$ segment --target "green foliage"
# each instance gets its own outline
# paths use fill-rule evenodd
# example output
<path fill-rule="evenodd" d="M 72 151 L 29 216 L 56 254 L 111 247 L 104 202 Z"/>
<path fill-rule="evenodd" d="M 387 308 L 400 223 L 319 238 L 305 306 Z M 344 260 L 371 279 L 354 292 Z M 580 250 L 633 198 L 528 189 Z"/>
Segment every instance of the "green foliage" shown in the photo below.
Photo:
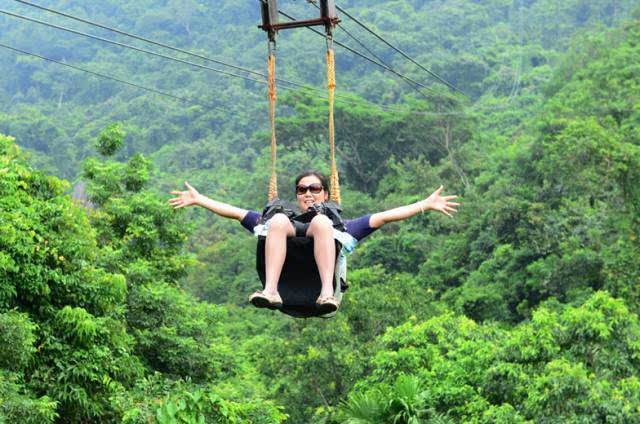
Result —
<path fill-rule="evenodd" d="M 443 414 L 438 414 L 432 409 L 423 409 L 430 394 L 426 391 L 421 390 L 419 378 L 413 376 L 400 375 L 392 386 L 375 389 L 366 393 L 355 393 L 349 397 L 348 401 L 344 402 L 340 408 L 338 421 L 345 424 L 373 424 L 383 422 L 397 424 L 414 424 L 427 423 L 431 424 L 452 422 Z"/>
<path fill-rule="evenodd" d="M 454 117 L 445 115 L 418 116 L 407 113 L 391 113 L 380 111 L 366 107 L 337 104 L 335 121 L 340 122 L 342 145 L 340 153 L 344 169 L 344 174 L 350 185 L 360 191 L 371 192 L 375 191 L 380 180 L 387 173 L 388 161 L 396 157 L 427 157 L 430 164 L 437 164 L 442 158 L 450 158 L 455 162 L 461 146 L 468 141 L 470 135 L 468 118 L 464 115 Z M 294 146 L 307 152 L 311 157 L 321 154 L 326 157 L 326 147 L 322 150 L 321 140 L 326 139 L 325 109 L 319 101 L 298 94 L 285 99 L 297 112 L 294 117 L 281 118 L 280 123 L 279 140 L 280 144 L 290 147 Z M 411 104 L 411 107 L 433 113 L 428 102 Z M 399 138 L 403 142 L 396 142 Z"/>
<path fill-rule="evenodd" d="M 345 422 L 376 422 L 376 418 L 366 418 L 372 421 L 356 421 L 364 416 L 362 405 L 378 405 L 367 409 L 373 413 L 390 413 L 394 404 L 405 421 L 423 411 L 443 415 L 455 421 L 484 422 L 488 420 L 522 422 L 528 421 L 599 422 L 609 418 L 623 423 L 637 419 L 640 409 L 637 397 L 619 396 L 637 382 L 637 374 L 640 369 L 640 325 L 637 315 L 629 312 L 622 301 L 614 299 L 604 292 L 597 292 L 581 306 L 539 308 L 530 320 L 511 329 L 500 329 L 487 324 L 480 326 L 464 318 L 445 315 L 420 323 L 407 323 L 387 332 L 383 339 L 384 346 L 373 359 L 374 370 L 369 377 L 359 383 L 347 402 L 341 409 Z M 381 414 L 377 422 L 392 422 Z M 402 376 L 413 375 L 411 379 Z"/>
<path fill-rule="evenodd" d="M 96 143 L 96 148 L 101 155 L 106 156 L 112 156 L 124 146 L 124 138 L 126 137 L 126 133 L 122 127 L 122 123 L 112 123 L 105 128 L 98 136 Z"/>
<path fill-rule="evenodd" d="M 218 321 L 224 318 L 224 313 L 214 306 L 200 303 L 182 291 L 162 283 L 156 283 L 140 287 L 133 291 L 129 299 L 127 318 L 130 327 L 137 340 L 137 351 L 147 362 L 150 368 L 171 375 L 188 377 L 197 382 L 229 377 L 236 362 L 231 352 L 226 349 L 225 341 L 220 339 L 216 326 Z"/>
<path fill-rule="evenodd" d="M 181 423 L 240 423 L 273 424 L 284 422 L 287 416 L 266 402 L 257 402 L 253 404 L 242 404 L 226 401 L 216 395 L 202 391 L 191 392 L 183 392 L 165 400 L 157 410 L 156 416 L 158 424 Z"/>
<path fill-rule="evenodd" d="M 20 383 L 17 375 L 5 372 L 0 370 L 0 423 L 8 423 L 43 424 L 54 423 L 59 416 L 56 410 L 57 406 L 57 402 L 46 396 L 37 398 L 26 390 L 23 384 Z"/>
<path fill-rule="evenodd" d="M 145 185 L 149 179 L 150 175 L 149 176 L 151 162 L 142 155 L 138 154 L 132 157 L 128 162 L 125 171 L 124 186 L 129 191 L 136 192 L 141 190 Z"/>
<path fill-rule="evenodd" d="M 186 235 L 179 217 L 152 192 L 132 192 L 123 182 L 130 174 L 119 172 L 128 166 L 112 162 L 94 163 L 91 187 L 104 195 L 102 204 L 94 203 L 83 210 L 61 193 L 66 186 L 62 181 L 42 175 L 30 169 L 10 138 L 0 137 L 0 168 L 4 177 L 0 182 L 2 197 L 0 245 L 2 264 L 0 328 L 5 328 L 2 332 L 0 399 L 0 418 L 9 422 L 53 422 L 57 417 L 73 422 L 89 421 L 114 422 L 135 415 L 135 408 L 122 400 L 130 397 L 136 382 L 149 372 L 162 371 L 156 395 L 165 403 L 150 402 L 150 417 L 181 416 L 189 422 L 196 420 L 202 410 L 207 421 L 214 416 L 222 422 L 235 416 L 236 422 L 274 423 L 283 421 L 286 416 L 269 401 L 262 401 L 254 394 L 262 390 L 255 380 L 237 385 L 251 402 L 227 400 L 223 395 L 228 389 L 214 387 L 213 381 L 238 378 L 237 373 L 250 371 L 243 353 L 234 352 L 229 334 L 220 324 L 226 317 L 225 310 L 199 302 L 176 286 L 190 259 L 179 252 Z M 192 378 L 174 393 L 170 378 Z M 195 396 L 184 412 L 176 413 L 190 393 Z M 190 381 L 210 384 L 206 390 Z M 149 164 L 143 159 L 137 163 L 145 167 Z M 89 226 L 91 219 L 95 224 L 95 230 Z"/>
<path fill-rule="evenodd" d="M 1 286 L 3 323 L 13 325 L 3 336 L 12 337 L 10 341 L 11 350 L 4 350 L 3 355 L 18 353 L 19 357 L 2 367 L 24 372 L 18 375 L 28 375 L 29 390 L 47 396 L 38 401 L 26 394 L 24 408 L 18 404 L 7 414 L 17 414 L 29 422 L 50 421 L 58 414 L 72 420 L 108 418 L 113 412 L 107 397 L 130 383 L 140 372 L 139 362 L 132 354 L 132 341 L 116 317 L 123 305 L 126 288 L 122 276 L 109 274 L 97 264 L 98 249 L 93 231 L 84 212 L 62 194 L 67 185 L 63 182 L 32 170 L 9 139 L 0 136 L 0 164 L 4 176 L 0 184 L 1 219 L 0 250 L 3 260 Z M 27 389 L 20 386 L 21 379 L 16 379 L 17 393 L 27 393 Z M 33 406 L 33 415 L 24 414 L 31 402 Z"/>
<path fill-rule="evenodd" d="M 58 312 L 56 317 L 57 325 L 61 334 L 65 334 L 67 338 L 81 346 L 85 347 L 92 343 L 97 333 L 98 324 L 95 319 L 82 308 L 74 308 L 66 306 Z"/>
<path fill-rule="evenodd" d="M 149 161 L 142 156 L 136 155 L 125 164 L 107 161 L 101 163 L 94 159 L 86 160 L 84 176 L 88 179 L 87 189 L 90 201 L 100 207 L 91 216 L 103 254 L 103 260 L 108 268 L 123 273 L 127 278 L 130 284 L 154 280 L 174 282 L 185 273 L 185 267 L 190 263 L 189 256 L 180 256 L 180 249 L 186 237 L 184 231 L 185 224 L 179 216 L 175 214 L 155 192 L 148 190 L 142 190 L 148 177 Z"/>
<path fill-rule="evenodd" d="M 150 161 L 141 155 L 135 155 L 125 163 L 88 161 L 85 170 L 89 199 L 98 207 L 89 216 L 96 230 L 101 261 L 106 268 L 124 275 L 129 288 L 124 315 L 128 331 L 135 339 L 135 352 L 149 371 L 162 373 L 162 379 L 186 379 L 190 382 L 176 392 L 161 380 L 154 390 L 157 396 L 165 397 L 163 405 L 151 404 L 138 415 L 137 408 L 122 400 L 124 406 L 117 406 L 127 419 L 153 419 L 159 422 L 192 422 L 232 419 L 242 422 L 249 416 L 253 422 L 280 422 L 284 417 L 277 409 L 254 398 L 260 387 L 249 388 L 249 383 L 240 383 L 251 402 L 234 402 L 221 397 L 224 391 L 211 386 L 205 392 L 197 385 L 237 378 L 238 373 L 252 371 L 244 363 L 244 353 L 234 353 L 233 342 L 221 325 L 226 313 L 224 309 L 200 302 L 178 287 L 179 281 L 194 262 L 192 256 L 182 252 L 183 246 L 190 227 L 181 213 L 172 210 L 157 193 L 144 187 L 150 175 Z M 117 393 L 114 399 L 123 399 Z M 140 402 L 149 401 L 143 397 Z M 264 415 L 262 409 L 269 410 Z"/>
<path fill-rule="evenodd" d="M 222 397 L 217 389 L 210 385 L 194 385 L 187 380 L 167 380 L 157 372 L 137 381 L 135 386 L 124 396 L 120 395 L 111 399 L 123 411 L 122 422 L 127 423 L 161 423 L 165 422 L 194 423 L 206 423 L 247 422 L 259 424 L 273 424 L 283 422 L 287 416 L 282 412 L 282 408 L 274 406 L 272 402 L 261 399 L 252 399 L 251 402 L 229 400 Z"/>
<path fill-rule="evenodd" d="M 20 313 L 13 311 L 0 314 L 0 368 L 16 371 L 24 369 L 32 359 L 33 354 L 36 352 L 35 344 L 36 340 L 35 334 L 37 327 L 29 318 L 28 314 Z"/>
<path fill-rule="evenodd" d="M 274 406 L 271 402 L 260 399 L 254 399 L 250 402 L 237 402 L 223 399 L 212 386 L 193 386 L 183 381 L 168 381 L 161 378 L 159 374 L 155 374 L 138 382 L 138 384 L 129 396 L 113 399 L 124 412 L 122 422 L 131 424 L 140 423 L 250 423 L 259 424 L 274 424 L 283 422 L 287 417 L 279 408 Z"/>

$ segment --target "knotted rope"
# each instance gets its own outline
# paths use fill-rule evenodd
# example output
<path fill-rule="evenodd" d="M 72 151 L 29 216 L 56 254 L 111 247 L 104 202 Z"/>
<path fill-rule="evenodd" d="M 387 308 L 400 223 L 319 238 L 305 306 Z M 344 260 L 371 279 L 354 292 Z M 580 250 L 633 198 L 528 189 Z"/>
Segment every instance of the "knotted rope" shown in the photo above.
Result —
<path fill-rule="evenodd" d="M 269 103 L 271 132 L 271 175 L 269 185 L 269 192 L 268 197 L 270 201 L 278 197 L 277 186 L 276 158 L 277 154 L 276 136 L 275 127 L 276 88 L 275 73 L 275 55 L 272 49 L 270 47 L 270 52 L 268 60 L 268 87 Z"/>
<path fill-rule="evenodd" d="M 336 85 L 335 72 L 335 61 L 334 50 L 330 44 L 327 51 L 327 76 L 329 95 L 329 139 L 330 145 L 331 167 L 330 188 L 331 196 L 331 200 L 339 204 L 341 203 L 339 179 L 335 157 L 335 138 L 334 115 L 334 94 Z"/>

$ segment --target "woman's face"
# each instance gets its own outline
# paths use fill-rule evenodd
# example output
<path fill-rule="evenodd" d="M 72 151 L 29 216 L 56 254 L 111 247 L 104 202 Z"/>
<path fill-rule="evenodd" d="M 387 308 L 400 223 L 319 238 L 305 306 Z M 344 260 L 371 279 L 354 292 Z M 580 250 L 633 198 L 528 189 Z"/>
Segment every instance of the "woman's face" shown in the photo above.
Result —
<path fill-rule="evenodd" d="M 302 178 L 298 183 L 296 189 L 296 195 L 298 203 L 302 211 L 306 211 L 310 206 L 316 203 L 322 203 L 328 199 L 328 194 L 322 187 L 320 179 L 315 176 L 311 175 Z M 319 187 L 320 191 L 316 193 Z"/>

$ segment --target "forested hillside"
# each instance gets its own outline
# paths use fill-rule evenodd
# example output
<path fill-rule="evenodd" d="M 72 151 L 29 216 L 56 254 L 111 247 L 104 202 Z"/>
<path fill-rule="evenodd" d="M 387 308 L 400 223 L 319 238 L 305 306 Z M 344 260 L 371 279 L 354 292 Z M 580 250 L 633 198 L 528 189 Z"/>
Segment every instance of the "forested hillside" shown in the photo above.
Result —
<path fill-rule="evenodd" d="M 574 0 L 568 1 L 343 1 L 339 5 L 465 94 L 451 91 L 343 15 L 335 39 L 368 54 L 352 35 L 398 72 L 428 87 L 418 90 L 392 74 L 337 46 L 336 140 L 345 214 L 349 218 L 421 200 L 441 184 L 463 202 L 454 219 L 428 213 L 387 226 L 364 240 L 349 259 L 349 289 L 335 319 L 297 320 L 247 304 L 246 297 L 260 286 L 255 270 L 255 239 L 237 223 L 200 210 L 171 210 L 166 199 L 187 180 L 210 198 L 259 211 L 265 204 L 270 171 L 268 106 L 265 85 L 168 60 L 18 18 L 26 16 L 214 68 L 223 67 L 13 1 L 0 8 L 0 199 L 0 423 L 95 422 L 397 423 L 640 422 L 640 66 L 640 11 L 633 1 Z M 267 44 L 257 2 L 118 1 L 41 0 L 38 4 L 222 61 L 265 73 Z M 279 187 L 293 198 L 293 177 L 303 169 L 329 170 L 326 94 L 280 84 L 277 113 Z M 322 88 L 325 83 L 325 40 L 306 29 L 281 32 L 278 41 L 278 77 Z M 186 99 L 181 101 L 24 54 L 28 52 Z M 279 8 L 298 18 L 318 13 L 310 2 L 280 0 Z"/>

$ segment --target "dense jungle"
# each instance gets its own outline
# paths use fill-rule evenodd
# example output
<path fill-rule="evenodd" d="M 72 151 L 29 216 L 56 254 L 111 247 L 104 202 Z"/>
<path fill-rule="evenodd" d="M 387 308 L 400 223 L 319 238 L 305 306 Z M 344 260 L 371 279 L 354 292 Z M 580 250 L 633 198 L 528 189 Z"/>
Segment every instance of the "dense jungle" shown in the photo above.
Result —
<path fill-rule="evenodd" d="M 341 0 L 338 5 L 422 66 L 416 65 L 342 13 L 334 39 L 386 65 L 387 70 L 336 45 L 336 146 L 344 216 L 352 218 L 421 200 L 441 185 L 462 203 L 454 218 L 428 212 L 387 226 L 364 239 L 349 258 L 348 289 L 334 319 L 296 319 L 248 304 L 247 297 L 261 285 L 256 272 L 256 239 L 237 223 L 198 208 L 173 210 L 167 203 L 172 190 L 182 190 L 185 180 L 211 198 L 258 212 L 264 208 L 271 169 L 269 147 L 271 139 L 266 79 L 34 7 L 42 6 L 215 60 L 266 73 L 267 44 L 258 1 L 144 0 L 135 1 L 5 0 L 0 13 L 0 423 L 192 423 L 319 424 L 430 423 L 640 423 L 640 8 L 634 0 Z M 281 83 L 277 95 L 278 180 L 281 195 L 294 197 L 294 177 L 305 168 L 329 172 L 325 39 L 303 27 L 278 33 L 276 76 L 320 90 Z M 299 19 L 318 15 L 313 1 L 279 0 L 279 9 Z M 79 32 L 138 47 L 138 51 L 89 37 Z M 221 74 L 206 68 L 222 69 L 254 81 Z M 157 52 L 181 61 L 151 55 L 141 50 Z M 449 89 L 433 73 L 459 90 Z"/>

